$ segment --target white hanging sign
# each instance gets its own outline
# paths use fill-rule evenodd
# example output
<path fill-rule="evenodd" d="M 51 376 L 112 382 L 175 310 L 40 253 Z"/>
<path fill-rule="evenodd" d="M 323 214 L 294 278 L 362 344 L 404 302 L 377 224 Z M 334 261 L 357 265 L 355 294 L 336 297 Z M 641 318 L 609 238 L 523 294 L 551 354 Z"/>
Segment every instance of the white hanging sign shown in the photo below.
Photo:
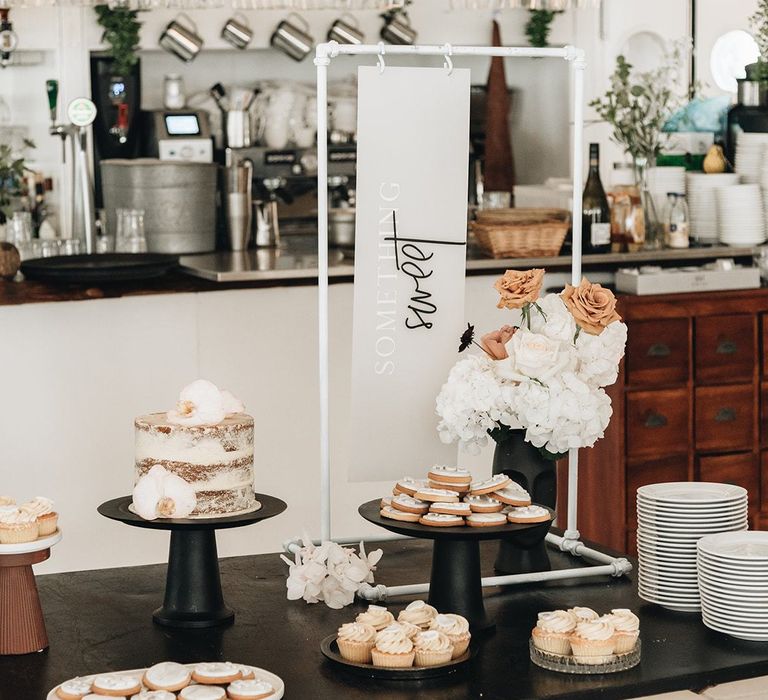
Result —
<path fill-rule="evenodd" d="M 437 68 L 359 67 L 358 75 L 357 187 L 350 463 L 350 478 L 356 481 L 390 480 L 409 474 L 422 477 L 433 463 L 456 463 L 456 447 L 441 444 L 436 431 L 435 399 L 457 357 L 458 342 L 464 325 L 470 84 L 470 70 Z"/>

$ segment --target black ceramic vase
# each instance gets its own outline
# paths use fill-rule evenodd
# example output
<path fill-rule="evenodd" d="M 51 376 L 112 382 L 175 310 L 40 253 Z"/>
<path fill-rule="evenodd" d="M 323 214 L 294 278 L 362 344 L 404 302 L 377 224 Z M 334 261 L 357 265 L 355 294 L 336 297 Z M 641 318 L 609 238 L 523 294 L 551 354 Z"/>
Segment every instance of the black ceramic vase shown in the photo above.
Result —
<path fill-rule="evenodd" d="M 556 462 L 544 458 L 536 447 L 524 441 L 525 432 L 521 430 L 507 431 L 507 439 L 496 445 L 493 463 L 493 474 L 504 473 L 518 483 L 530 493 L 533 502 L 554 509 L 557 495 L 557 481 Z M 495 564 L 496 571 L 502 574 L 524 573 L 551 570 L 544 540 L 545 531 L 528 543 L 521 546 L 519 542 L 514 545 L 502 539 Z"/>

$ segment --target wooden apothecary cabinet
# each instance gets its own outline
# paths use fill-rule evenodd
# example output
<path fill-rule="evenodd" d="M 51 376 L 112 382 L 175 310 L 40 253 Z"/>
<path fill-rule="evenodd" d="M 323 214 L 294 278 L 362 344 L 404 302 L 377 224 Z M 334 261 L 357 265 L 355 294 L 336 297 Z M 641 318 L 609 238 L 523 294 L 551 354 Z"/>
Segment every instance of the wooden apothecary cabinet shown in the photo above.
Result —
<path fill-rule="evenodd" d="M 750 526 L 768 529 L 768 289 L 659 296 L 620 296 L 619 309 L 629 328 L 627 351 L 618 382 L 609 391 L 615 412 L 605 437 L 594 449 L 581 451 L 579 478 L 579 529 L 582 535 L 620 551 L 635 553 L 636 512 L 635 499 L 637 487 L 650 483 L 687 480 L 718 481 L 741 485 L 749 490 Z M 561 464 L 561 487 L 566 474 Z"/>

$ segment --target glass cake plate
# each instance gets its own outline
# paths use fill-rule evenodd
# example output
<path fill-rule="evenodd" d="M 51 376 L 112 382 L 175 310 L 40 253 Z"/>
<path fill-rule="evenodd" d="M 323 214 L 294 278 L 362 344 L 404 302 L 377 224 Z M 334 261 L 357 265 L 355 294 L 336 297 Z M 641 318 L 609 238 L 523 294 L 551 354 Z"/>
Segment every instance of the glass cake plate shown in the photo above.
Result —
<path fill-rule="evenodd" d="M 578 662 L 570 655 L 566 656 L 545 652 L 537 649 L 531 639 L 529 645 L 531 661 L 536 665 L 546 669 L 563 673 L 578 674 L 602 674 L 613 673 L 628 670 L 639 664 L 641 657 L 641 643 L 638 638 L 634 649 L 629 652 L 612 656 L 610 661 L 599 664 L 587 664 Z"/>

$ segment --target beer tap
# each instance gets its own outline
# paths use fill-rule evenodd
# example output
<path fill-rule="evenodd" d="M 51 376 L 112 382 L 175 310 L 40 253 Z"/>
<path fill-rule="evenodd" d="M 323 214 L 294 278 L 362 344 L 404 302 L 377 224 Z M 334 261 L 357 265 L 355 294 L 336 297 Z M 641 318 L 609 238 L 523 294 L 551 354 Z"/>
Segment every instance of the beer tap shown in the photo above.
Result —
<path fill-rule="evenodd" d="M 10 9 L 0 9 L 0 67 L 4 68 L 10 64 L 12 52 L 16 49 L 18 42 L 18 38 L 16 34 L 13 30 L 13 26 L 9 18 Z"/>
<path fill-rule="evenodd" d="M 95 250 L 95 210 L 93 186 L 90 170 L 88 152 L 88 128 L 93 122 L 96 116 L 96 105 L 87 98 L 76 98 L 70 102 L 67 108 L 68 123 L 60 123 L 57 119 L 58 91 L 58 80 L 47 80 L 46 85 L 51 123 L 48 132 L 53 136 L 59 136 L 62 140 L 63 158 L 66 163 L 66 146 L 68 139 L 70 144 L 69 192 L 70 206 L 70 236 L 84 239 L 86 252 L 91 255 Z"/>

